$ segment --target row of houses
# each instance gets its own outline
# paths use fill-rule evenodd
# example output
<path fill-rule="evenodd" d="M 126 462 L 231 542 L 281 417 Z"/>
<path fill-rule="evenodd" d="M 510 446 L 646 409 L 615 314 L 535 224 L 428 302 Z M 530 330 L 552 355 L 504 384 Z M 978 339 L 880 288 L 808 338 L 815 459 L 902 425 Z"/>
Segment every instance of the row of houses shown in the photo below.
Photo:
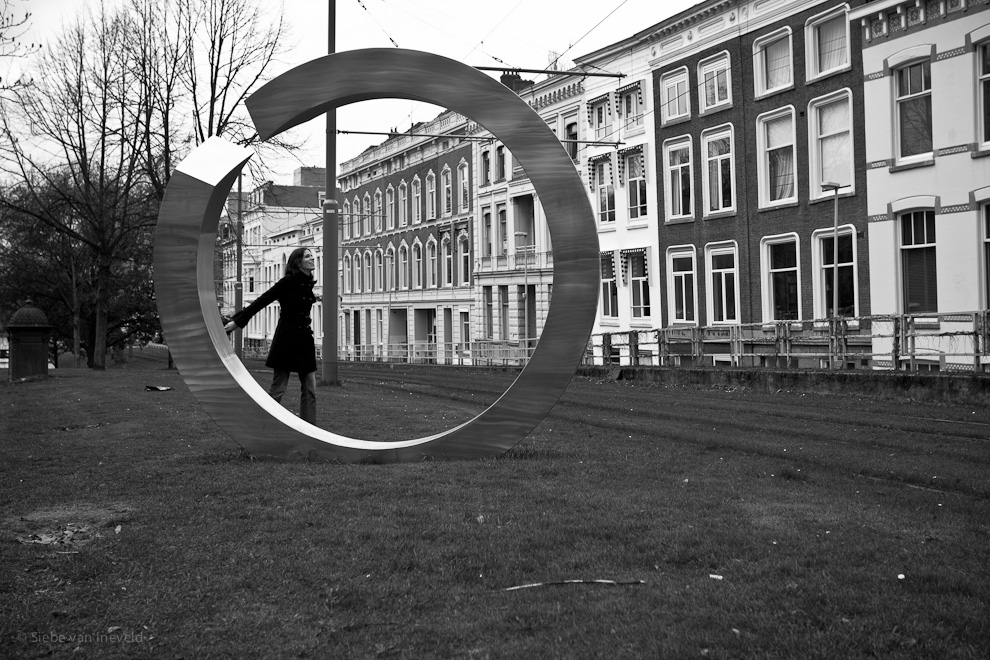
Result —
<path fill-rule="evenodd" d="M 560 138 L 588 190 L 601 249 L 601 295 L 594 335 L 594 359 L 662 363 L 821 364 L 824 344 L 832 354 L 841 345 L 846 366 L 981 369 L 986 363 L 986 311 L 990 303 L 990 9 L 987 0 L 887 0 L 842 2 L 816 0 L 710 0 L 576 60 L 574 67 L 533 83 L 507 71 L 502 78 Z M 500 140 L 468 117 L 447 111 L 344 162 L 337 180 L 341 354 L 352 359 L 516 360 L 535 345 L 553 293 L 553 247 L 537 191 Z M 312 245 L 322 259 L 321 186 L 306 186 L 299 173 L 296 181 L 313 202 L 294 219 L 274 215 L 257 190 L 244 213 L 255 291 L 274 280 L 290 246 Z M 262 349 L 274 330 L 275 310 L 247 329 L 246 344 Z M 237 276 L 227 268 L 224 306 Z"/>

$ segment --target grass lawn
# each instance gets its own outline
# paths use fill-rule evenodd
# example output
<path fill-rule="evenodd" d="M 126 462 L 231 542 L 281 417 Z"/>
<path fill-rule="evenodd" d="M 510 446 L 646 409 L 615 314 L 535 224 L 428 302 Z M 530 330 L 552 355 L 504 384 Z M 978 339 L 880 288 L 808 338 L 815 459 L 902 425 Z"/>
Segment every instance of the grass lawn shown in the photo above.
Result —
<path fill-rule="evenodd" d="M 144 355 L 108 371 L 60 370 L 48 380 L 0 386 L 0 658 L 838 658 L 987 658 L 990 650 L 990 412 L 982 408 L 864 397 L 669 387 L 576 378 L 549 417 L 516 448 L 497 460 L 371 466 L 253 461 L 205 416 L 175 371 Z M 370 439 L 393 439 L 434 433 L 478 414 L 512 381 L 512 371 L 342 365 L 343 388 L 318 388 L 319 420 L 334 431 Z M 248 364 L 265 384 L 270 374 L 259 364 Z"/>

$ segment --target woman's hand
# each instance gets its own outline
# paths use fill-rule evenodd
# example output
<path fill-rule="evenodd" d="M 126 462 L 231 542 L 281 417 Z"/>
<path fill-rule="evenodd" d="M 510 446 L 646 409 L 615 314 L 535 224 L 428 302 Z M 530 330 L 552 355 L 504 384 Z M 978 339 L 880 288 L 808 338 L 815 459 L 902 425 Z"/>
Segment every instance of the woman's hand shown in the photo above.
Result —
<path fill-rule="evenodd" d="M 224 329 L 227 334 L 231 333 L 238 329 L 237 325 L 234 321 L 230 321 L 225 324 Z"/>

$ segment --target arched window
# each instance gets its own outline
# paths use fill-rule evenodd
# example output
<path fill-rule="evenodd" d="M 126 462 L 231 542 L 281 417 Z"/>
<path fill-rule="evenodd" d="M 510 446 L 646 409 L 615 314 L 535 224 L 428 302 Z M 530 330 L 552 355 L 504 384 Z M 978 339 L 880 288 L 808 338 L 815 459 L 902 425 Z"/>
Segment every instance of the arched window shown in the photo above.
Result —
<path fill-rule="evenodd" d="M 342 292 L 346 294 L 351 292 L 352 288 L 351 275 L 351 258 L 349 255 L 345 255 L 343 261 L 343 283 Z"/>
<path fill-rule="evenodd" d="M 427 245 L 427 283 L 430 288 L 436 288 L 438 283 L 437 270 L 437 244 L 435 239 L 431 238 Z"/>
<path fill-rule="evenodd" d="M 471 267 L 470 258 L 470 250 L 468 237 L 466 233 L 460 236 L 458 242 L 459 284 L 465 286 L 470 284 Z"/>
<path fill-rule="evenodd" d="M 403 290 L 408 289 L 408 248 L 403 244 L 399 249 L 398 264 L 398 288 Z"/>
<path fill-rule="evenodd" d="M 370 292 L 375 290 L 372 275 L 372 258 L 370 252 L 366 252 L 364 256 L 364 272 L 363 281 L 365 290 Z"/>
<path fill-rule="evenodd" d="M 422 245 L 418 243 L 415 243 L 412 248 L 412 287 L 417 289 L 422 288 Z"/>
<path fill-rule="evenodd" d="M 452 269 L 453 265 L 452 246 L 449 237 L 443 239 L 441 251 L 442 255 L 442 279 L 441 277 L 442 286 L 452 286 L 453 280 Z"/>

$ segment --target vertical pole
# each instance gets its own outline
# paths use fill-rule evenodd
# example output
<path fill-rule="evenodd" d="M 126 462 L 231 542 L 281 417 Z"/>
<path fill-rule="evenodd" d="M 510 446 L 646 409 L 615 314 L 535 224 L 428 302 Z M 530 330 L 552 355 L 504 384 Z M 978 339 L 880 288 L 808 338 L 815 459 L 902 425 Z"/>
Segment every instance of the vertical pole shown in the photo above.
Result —
<path fill-rule="evenodd" d="M 242 248 L 243 230 L 242 207 L 242 174 L 238 174 L 237 202 L 236 247 L 236 265 L 235 298 L 234 304 L 235 312 L 239 312 L 243 306 L 243 263 Z M 243 329 L 238 328 L 234 334 L 235 354 L 239 360 L 243 360 Z"/>
<path fill-rule="evenodd" d="M 331 109 L 326 116 L 326 173 L 323 236 L 324 241 L 323 278 L 323 325 L 324 331 L 322 343 L 322 383 L 332 385 L 340 384 L 338 376 L 338 332 L 339 298 L 337 274 L 339 251 L 338 241 L 337 202 L 335 198 L 336 182 L 336 109 Z M 328 0 L 328 54 L 335 53 L 335 0 Z"/>

